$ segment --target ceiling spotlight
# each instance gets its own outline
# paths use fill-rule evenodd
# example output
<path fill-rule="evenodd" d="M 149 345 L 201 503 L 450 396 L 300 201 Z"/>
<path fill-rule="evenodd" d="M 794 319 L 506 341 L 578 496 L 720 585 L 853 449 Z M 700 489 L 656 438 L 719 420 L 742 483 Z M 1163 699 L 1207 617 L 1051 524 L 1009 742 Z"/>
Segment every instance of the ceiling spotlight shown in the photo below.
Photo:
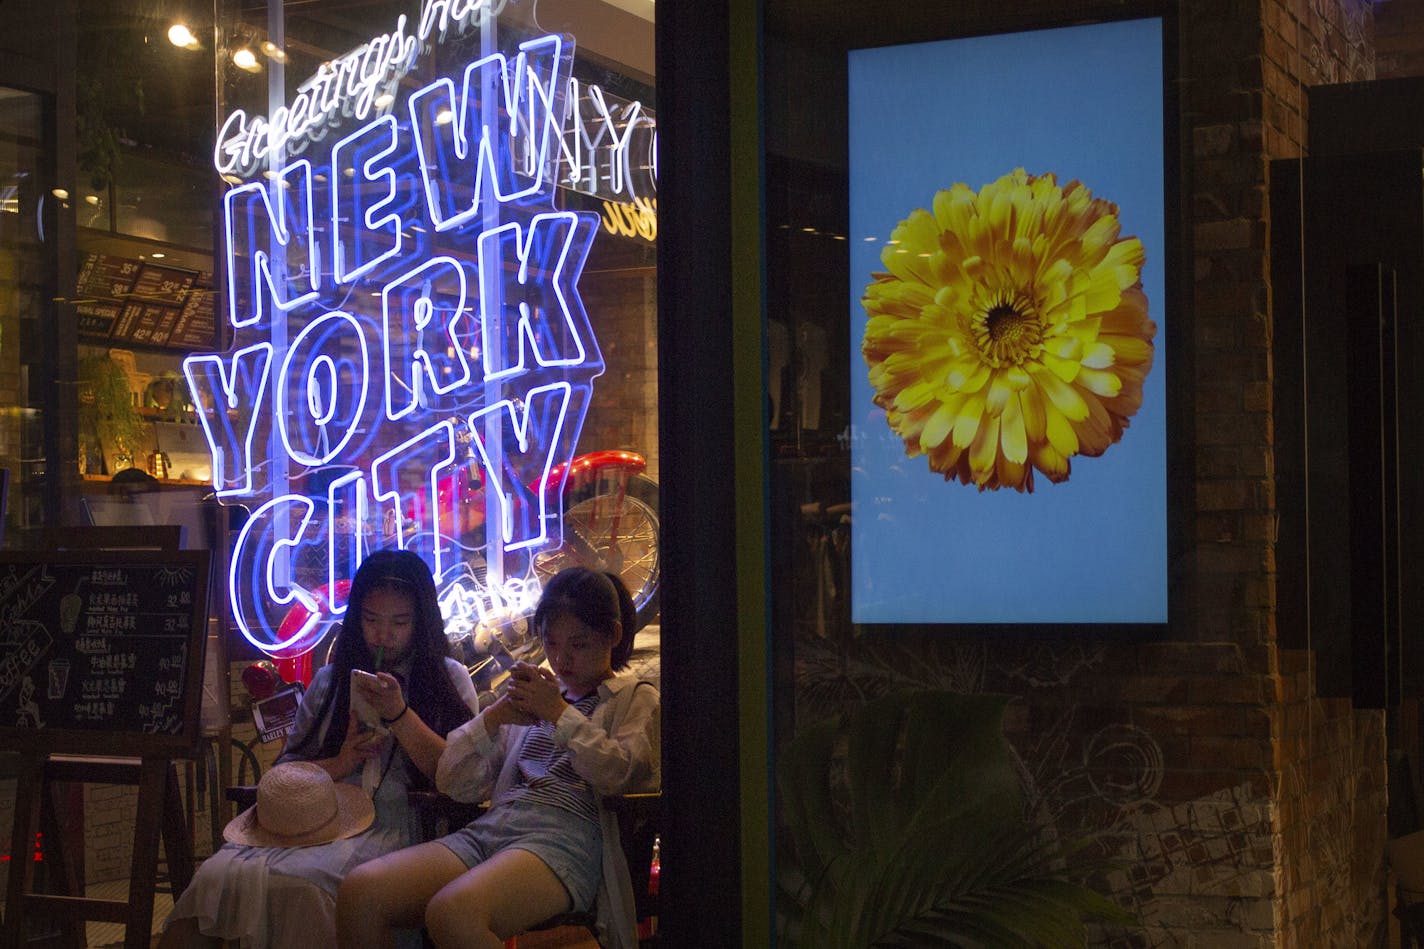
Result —
<path fill-rule="evenodd" d="M 260 48 L 264 55 L 273 60 L 280 63 L 285 63 L 287 60 L 287 53 L 271 41 L 264 41 L 260 44 Z"/>
<path fill-rule="evenodd" d="M 154 259 L 162 259 L 166 257 L 166 254 L 162 252 L 154 252 L 149 256 Z"/>
<path fill-rule="evenodd" d="M 257 60 L 255 55 L 250 48 L 242 47 L 232 53 L 232 61 L 239 68 L 249 72 L 255 72 L 259 71 L 261 67 Z"/>
<path fill-rule="evenodd" d="M 97 206 L 100 202 L 100 198 L 96 195 L 86 195 L 84 199 L 86 203 L 90 204 L 92 206 Z"/>
<path fill-rule="evenodd" d="M 63 201 L 69 199 L 69 193 L 66 189 L 60 188 L 54 188 L 51 192 L 53 196 Z"/>
<path fill-rule="evenodd" d="M 453 121 L 454 115 L 450 109 L 441 109 L 434 118 L 437 125 L 445 125 L 449 124 Z"/>
<path fill-rule="evenodd" d="M 168 38 L 173 45 L 184 49 L 193 50 L 199 48 L 198 40 L 188 27 L 181 23 L 172 24 L 167 33 Z"/>
<path fill-rule="evenodd" d="M 378 108 L 383 109 L 390 105 L 394 100 L 394 95 L 388 92 L 383 92 L 374 99 L 374 105 Z"/>

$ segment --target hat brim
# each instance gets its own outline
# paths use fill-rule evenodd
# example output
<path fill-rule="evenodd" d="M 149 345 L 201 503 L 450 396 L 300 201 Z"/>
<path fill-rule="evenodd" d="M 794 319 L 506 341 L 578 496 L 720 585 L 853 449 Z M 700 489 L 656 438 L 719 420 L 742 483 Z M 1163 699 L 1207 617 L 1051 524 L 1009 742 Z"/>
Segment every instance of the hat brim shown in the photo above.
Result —
<path fill-rule="evenodd" d="M 373 823 L 375 814 L 373 802 L 358 786 L 337 782 L 335 788 L 337 803 L 337 812 L 333 818 L 322 826 L 301 835 L 283 835 L 275 833 L 261 825 L 258 820 L 256 805 L 251 806 L 229 822 L 224 829 L 223 836 L 228 842 L 250 846 L 294 848 L 318 845 L 353 836 L 367 829 Z"/>

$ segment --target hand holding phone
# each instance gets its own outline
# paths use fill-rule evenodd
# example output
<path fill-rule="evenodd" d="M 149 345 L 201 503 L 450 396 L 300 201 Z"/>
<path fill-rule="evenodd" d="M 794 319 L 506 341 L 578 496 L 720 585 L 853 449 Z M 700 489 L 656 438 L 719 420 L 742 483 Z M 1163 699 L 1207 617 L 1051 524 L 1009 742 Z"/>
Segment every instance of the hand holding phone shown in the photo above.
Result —
<path fill-rule="evenodd" d="M 379 677 L 369 672 L 353 668 L 351 673 L 350 704 L 358 719 L 362 724 L 371 729 L 384 730 L 380 715 L 363 693 L 362 687 L 377 687 L 380 682 Z"/>

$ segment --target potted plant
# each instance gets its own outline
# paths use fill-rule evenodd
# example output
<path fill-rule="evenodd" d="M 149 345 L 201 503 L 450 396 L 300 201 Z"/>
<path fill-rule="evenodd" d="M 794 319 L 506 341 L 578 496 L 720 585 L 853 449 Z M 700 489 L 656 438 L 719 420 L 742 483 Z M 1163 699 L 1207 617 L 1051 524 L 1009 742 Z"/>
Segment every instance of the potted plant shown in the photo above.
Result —
<path fill-rule="evenodd" d="M 135 405 L 128 375 L 119 363 L 105 353 L 80 360 L 79 369 L 78 405 L 81 436 L 95 440 L 111 474 L 133 464 L 134 452 L 145 442 L 146 424 Z"/>
<path fill-rule="evenodd" d="M 1084 874 L 1070 871 L 1066 858 L 1071 848 L 1028 812 L 1017 760 L 1002 733 L 1001 719 L 1008 697 L 933 691 L 891 693 L 799 733 L 778 762 L 778 785 L 795 851 L 778 873 L 784 898 L 779 903 L 783 944 L 820 949 L 867 949 L 884 946 L 1082 947 L 1087 941 L 1086 919 L 1131 925 L 1131 915 L 1083 882 Z"/>

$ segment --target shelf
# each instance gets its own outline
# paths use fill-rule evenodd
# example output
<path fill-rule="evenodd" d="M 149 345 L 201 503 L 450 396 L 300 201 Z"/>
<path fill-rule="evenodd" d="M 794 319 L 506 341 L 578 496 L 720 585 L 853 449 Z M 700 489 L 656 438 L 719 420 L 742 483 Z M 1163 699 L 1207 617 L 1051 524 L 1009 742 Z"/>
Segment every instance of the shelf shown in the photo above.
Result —
<path fill-rule="evenodd" d="M 169 409 L 159 409 L 151 407 L 140 406 L 136 408 L 139 415 L 148 421 L 160 421 L 181 424 L 198 424 L 197 416 L 195 411 L 175 412 Z"/>
<path fill-rule="evenodd" d="M 161 487 L 166 486 L 211 486 L 211 482 L 204 480 L 171 478 L 167 479 L 157 479 L 156 484 Z M 80 476 L 85 483 L 110 483 L 114 476 L 105 474 L 90 474 L 86 473 Z"/>

